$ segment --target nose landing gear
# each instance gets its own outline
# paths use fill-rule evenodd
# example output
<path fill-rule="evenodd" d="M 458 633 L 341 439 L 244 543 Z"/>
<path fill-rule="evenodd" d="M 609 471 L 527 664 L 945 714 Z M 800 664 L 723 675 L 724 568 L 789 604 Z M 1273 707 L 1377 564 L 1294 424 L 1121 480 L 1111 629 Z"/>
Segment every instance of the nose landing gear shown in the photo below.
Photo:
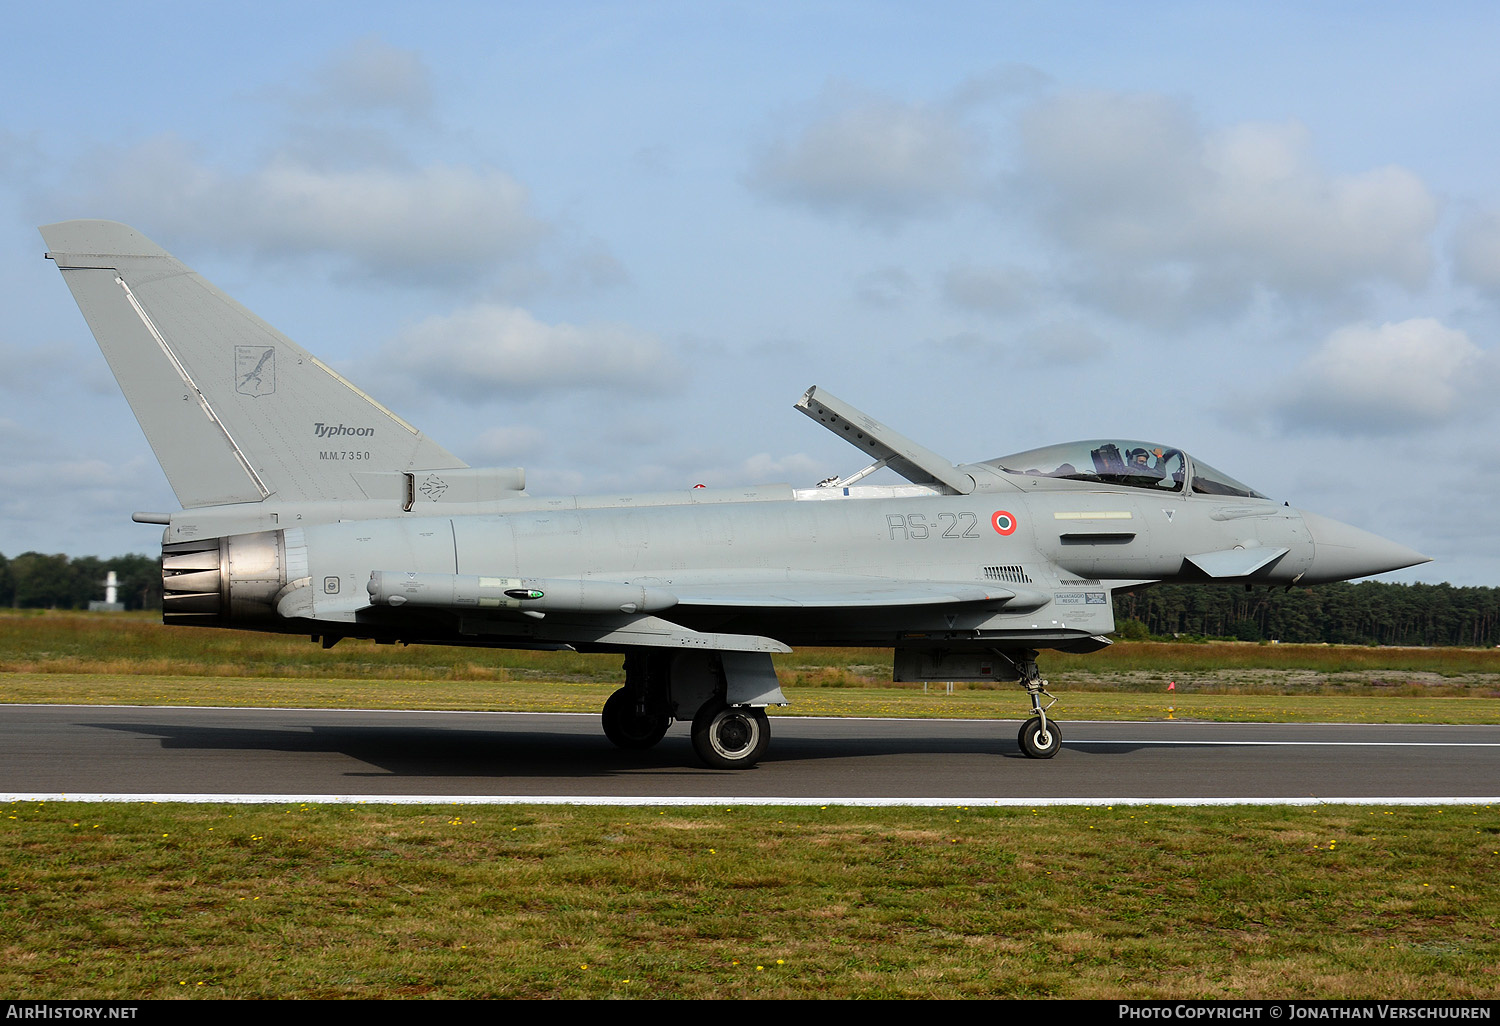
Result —
<path fill-rule="evenodd" d="M 1060 748 L 1062 736 L 1058 722 L 1047 716 L 1047 712 L 1058 700 L 1046 690 L 1048 682 L 1041 675 L 1035 660 L 1037 652 L 1028 649 L 1015 659 L 1005 656 L 1016 672 L 1018 681 L 1026 689 L 1032 708 L 1032 716 L 1023 723 L 1018 735 L 1018 743 L 1023 754 L 1033 759 L 1048 759 L 1054 757 Z M 1044 696 L 1048 700 L 1045 705 L 1041 702 Z"/>

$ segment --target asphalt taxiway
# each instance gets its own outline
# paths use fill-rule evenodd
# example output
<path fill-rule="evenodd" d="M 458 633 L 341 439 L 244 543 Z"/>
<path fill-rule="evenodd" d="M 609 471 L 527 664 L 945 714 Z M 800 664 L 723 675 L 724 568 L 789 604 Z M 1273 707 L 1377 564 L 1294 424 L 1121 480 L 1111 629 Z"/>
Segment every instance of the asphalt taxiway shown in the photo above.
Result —
<path fill-rule="evenodd" d="M 696 764 L 684 724 L 677 724 L 651 752 L 623 752 L 607 742 L 594 715 L 336 710 L 0 705 L 0 797 L 249 799 L 339 797 L 354 800 L 542 800 L 636 802 L 729 801 L 968 802 L 1249 801 L 1495 801 L 1500 794 L 1500 725 L 1386 725 L 1063 721 L 1064 749 L 1052 760 L 1028 760 L 1018 751 L 1016 721 L 772 717 L 772 748 L 760 765 L 748 771 L 714 771 Z"/>

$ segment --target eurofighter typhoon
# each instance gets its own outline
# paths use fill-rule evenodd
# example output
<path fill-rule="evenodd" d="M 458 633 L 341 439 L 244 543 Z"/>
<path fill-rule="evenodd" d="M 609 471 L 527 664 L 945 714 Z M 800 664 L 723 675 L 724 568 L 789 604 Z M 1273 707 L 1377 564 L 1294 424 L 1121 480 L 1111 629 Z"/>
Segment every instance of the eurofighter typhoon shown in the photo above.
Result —
<path fill-rule="evenodd" d="M 1382 537 L 1279 503 L 1173 446 L 1116 438 L 1075 442 L 957 465 L 815 386 L 795 407 L 863 452 L 870 465 L 806 489 L 780 485 L 631 495 L 539 497 L 528 494 L 522 468 L 471 468 L 127 225 L 79 219 L 40 230 L 183 508 L 133 514 L 137 522 L 163 525 L 164 622 L 309 635 L 327 647 L 349 636 L 377 641 L 619 653 L 626 683 L 603 704 L 603 731 L 623 749 L 657 745 L 673 720 L 691 722 L 692 746 L 704 764 L 723 769 L 750 768 L 765 755 L 771 737 L 765 707 L 786 704 L 770 657 L 799 645 L 892 647 L 897 681 L 1015 681 L 1029 696 L 1030 712 L 1019 733 L 1020 750 L 1034 759 L 1055 756 L 1062 738 L 1037 661 L 1039 650 L 1092 651 L 1110 644 L 1113 590 L 1157 582 L 1292 586 L 1345 580 L 1416 565 L 1427 557 Z M 894 471 L 905 484 L 859 484 L 880 467 Z"/>

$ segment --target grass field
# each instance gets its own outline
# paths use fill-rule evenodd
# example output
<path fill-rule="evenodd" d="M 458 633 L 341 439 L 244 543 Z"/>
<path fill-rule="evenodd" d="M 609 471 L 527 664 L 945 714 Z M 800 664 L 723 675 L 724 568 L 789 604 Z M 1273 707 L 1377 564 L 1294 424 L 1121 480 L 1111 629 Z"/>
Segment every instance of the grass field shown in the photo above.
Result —
<path fill-rule="evenodd" d="M 1063 998 L 1495 998 L 1500 992 L 1500 808 L 1408 807 L 779 808 L 254 806 L 22 803 L 0 808 L 0 992 L 14 998 L 310 997 Z M 0 613 L 0 701 L 596 711 L 621 678 L 618 657 L 341 644 L 327 652 L 303 639 L 163 627 L 148 617 Z M 1069 717 L 1500 722 L 1500 656 L 1490 651 L 1137 644 L 1043 663 Z M 889 684 L 889 652 L 809 649 L 779 662 L 793 714 L 1020 717 L 1025 700 L 1014 686 L 899 687 Z"/>
<path fill-rule="evenodd" d="M 303 637 L 163 626 L 150 614 L 0 613 L 0 702 L 81 702 L 594 712 L 623 678 L 619 656 L 375 644 L 348 640 L 327 651 Z M 1062 701 L 1056 711 L 1061 719 L 1200 719 L 1343 722 L 1500 722 L 1500 653 L 1494 650 L 1145 643 L 1122 643 L 1086 657 L 1044 652 L 1042 667 Z M 958 684 L 950 695 L 943 686 L 892 685 L 890 650 L 822 648 L 777 657 L 777 671 L 792 705 L 780 714 L 1022 718 L 1027 709 L 1023 693 L 1013 684 Z"/>
<path fill-rule="evenodd" d="M 309 997 L 1066 998 L 1494 998 L 1500 991 L 1500 819 L 1495 808 L 1078 808 L 994 809 L 713 808 L 202 806 L 27 804 L 0 808 L 0 991 L 13 998 Z"/>

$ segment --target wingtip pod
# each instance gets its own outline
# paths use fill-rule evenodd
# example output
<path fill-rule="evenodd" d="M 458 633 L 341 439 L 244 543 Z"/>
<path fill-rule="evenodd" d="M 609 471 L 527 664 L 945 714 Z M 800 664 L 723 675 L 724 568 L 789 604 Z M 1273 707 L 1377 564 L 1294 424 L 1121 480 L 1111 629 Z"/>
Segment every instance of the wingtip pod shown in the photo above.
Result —
<path fill-rule="evenodd" d="M 133 227 L 115 221 L 79 219 L 40 226 L 39 230 L 48 248 L 48 256 L 63 267 L 114 266 L 96 259 L 103 257 L 172 258 L 167 251 Z"/>

